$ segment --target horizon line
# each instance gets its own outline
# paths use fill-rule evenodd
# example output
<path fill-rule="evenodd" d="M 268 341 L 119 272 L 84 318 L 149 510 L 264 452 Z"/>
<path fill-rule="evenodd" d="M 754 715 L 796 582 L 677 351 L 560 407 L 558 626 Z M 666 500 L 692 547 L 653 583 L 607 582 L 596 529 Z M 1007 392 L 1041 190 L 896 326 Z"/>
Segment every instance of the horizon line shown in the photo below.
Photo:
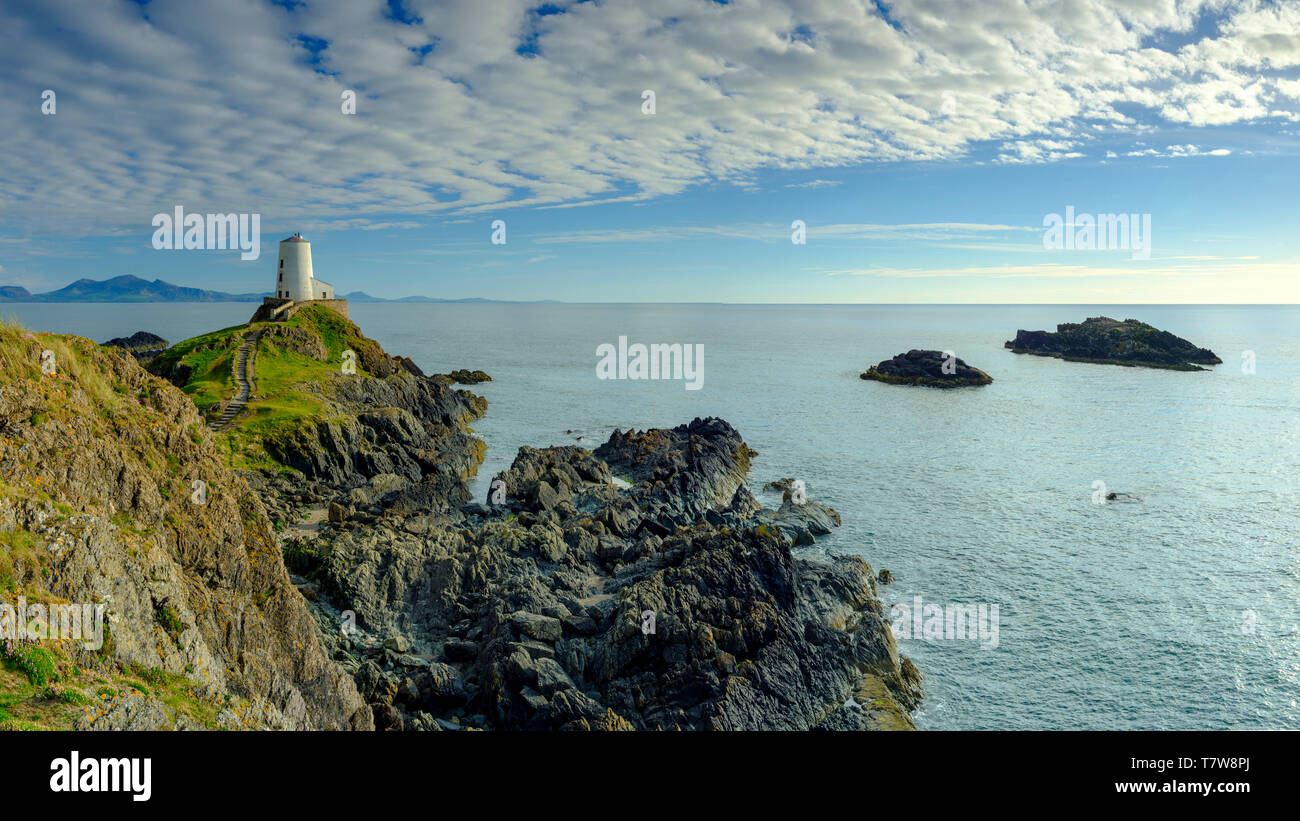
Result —
<path fill-rule="evenodd" d="M 553 299 L 519 300 L 505 300 L 477 297 L 401 297 L 397 298 L 374 298 L 374 302 L 358 300 L 357 305 L 378 304 L 411 305 L 462 304 L 469 303 L 526 305 L 547 304 L 570 305 L 723 305 L 746 306 L 863 306 L 944 307 L 983 306 L 987 307 L 1042 306 L 1070 307 L 1075 306 L 1147 307 L 1170 306 L 1275 307 L 1300 307 L 1300 302 L 1261 303 L 1257 302 L 971 302 L 806 302 L 755 301 L 745 302 L 721 301 L 573 301 Z M 203 304 L 242 305 L 255 304 L 249 300 L 97 300 L 39 301 L 0 300 L 0 305 L 72 305 L 85 304 L 108 305 L 198 305 Z"/>

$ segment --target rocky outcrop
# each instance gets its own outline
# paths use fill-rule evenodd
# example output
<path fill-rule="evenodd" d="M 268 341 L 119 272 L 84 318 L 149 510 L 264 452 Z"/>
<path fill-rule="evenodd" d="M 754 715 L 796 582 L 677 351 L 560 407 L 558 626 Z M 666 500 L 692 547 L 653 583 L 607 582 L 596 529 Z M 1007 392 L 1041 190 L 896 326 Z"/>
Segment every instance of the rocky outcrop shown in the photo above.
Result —
<path fill-rule="evenodd" d="M 262 338 L 266 344 L 276 346 L 283 350 L 301 355 L 323 363 L 329 359 L 329 352 L 321 336 L 307 328 L 283 324 L 268 324 L 263 329 Z"/>
<path fill-rule="evenodd" d="M 0 532 L 29 534 L 35 546 L 12 581 L 24 595 L 106 605 L 107 636 L 98 653 L 73 641 L 66 649 L 80 665 L 134 665 L 192 679 L 198 685 L 251 700 L 259 717 L 257 726 L 296 729 L 368 729 L 373 717 L 351 678 L 323 652 L 304 600 L 291 583 L 264 508 L 243 479 L 226 465 L 193 405 L 181 391 L 142 370 L 135 359 L 76 337 L 22 335 L 11 329 L 0 329 L 0 356 L 6 364 L 0 396 Z M 152 727 L 159 715 L 150 704 L 124 702 L 110 710 L 127 727 Z"/>
<path fill-rule="evenodd" d="M 873 366 L 860 375 L 861 379 L 878 381 L 894 384 L 946 388 L 987 385 L 993 382 L 993 378 L 983 371 L 969 366 L 962 360 L 946 352 L 914 349 Z"/>
<path fill-rule="evenodd" d="M 666 526 L 689 526 L 711 510 L 730 503 L 748 473 L 751 457 L 757 455 L 743 441 L 738 432 L 723 420 L 710 418 L 667 430 L 630 431 L 625 434 L 616 430 L 607 442 L 592 452 L 595 457 L 606 462 L 613 474 L 633 484 L 627 495 L 633 503 L 645 510 L 647 517 Z"/>
<path fill-rule="evenodd" d="M 169 344 L 165 339 L 152 333 L 140 330 L 128 337 L 113 338 L 101 344 L 106 347 L 116 347 L 128 351 L 138 360 L 144 361 L 150 359 L 163 351 Z"/>
<path fill-rule="evenodd" d="M 870 568 L 861 558 L 801 559 L 791 549 L 840 524 L 838 513 L 813 501 L 764 510 L 743 483 L 753 453 L 730 425 L 719 419 L 700 419 L 670 430 L 616 432 L 595 452 L 578 447 L 522 448 L 510 469 L 501 474 L 506 496 L 498 503 L 449 507 L 445 490 L 416 498 L 410 491 L 424 482 L 391 482 L 364 492 L 369 503 L 358 509 L 349 490 L 335 502 L 355 512 L 332 523 L 315 538 L 290 545 L 289 562 L 320 592 L 315 608 L 323 636 L 345 668 L 353 672 L 382 729 L 711 729 L 906 728 L 919 695 L 919 676 L 898 655 Z"/>
<path fill-rule="evenodd" d="M 1187 340 L 1134 319 L 1127 319 L 1122 322 L 1104 316 L 1085 319 L 1083 323 L 1059 323 L 1056 332 L 1018 330 L 1015 339 L 1006 342 L 1005 347 L 1016 353 L 1053 357 L 1075 362 L 1137 366 L 1186 371 L 1206 370 L 1202 365 L 1222 364 L 1222 360 L 1210 350 L 1198 347 Z"/>
<path fill-rule="evenodd" d="M 472 371 L 464 369 L 457 369 L 447 375 L 451 380 L 459 384 L 477 384 L 492 381 L 491 377 L 482 370 L 476 370 Z"/>
<path fill-rule="evenodd" d="M 301 503 L 323 503 L 334 497 L 339 489 L 361 488 L 377 476 L 396 475 L 413 484 L 422 482 L 429 488 L 440 476 L 453 481 L 445 489 L 450 495 L 442 500 L 453 507 L 466 503 L 468 494 L 451 485 L 475 473 L 483 455 L 483 443 L 469 432 L 466 425 L 485 411 L 486 401 L 468 392 L 453 389 L 445 378 L 416 376 L 403 368 L 382 379 L 360 376 L 332 381 L 321 393 L 327 410 L 285 437 L 268 439 L 264 444 L 277 461 L 293 470 L 288 478 L 271 472 L 260 481 L 286 480 L 296 488 L 295 493 L 306 493 Z"/>

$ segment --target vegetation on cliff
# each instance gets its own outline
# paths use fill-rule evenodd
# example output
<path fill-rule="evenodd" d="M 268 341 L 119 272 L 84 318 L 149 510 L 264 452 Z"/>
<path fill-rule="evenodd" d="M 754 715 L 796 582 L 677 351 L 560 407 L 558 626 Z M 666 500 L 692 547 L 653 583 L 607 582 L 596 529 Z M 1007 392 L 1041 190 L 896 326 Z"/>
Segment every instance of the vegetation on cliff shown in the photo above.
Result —
<path fill-rule="evenodd" d="M 216 419 L 237 390 L 233 370 L 238 348 L 252 331 L 263 329 L 251 367 L 252 394 L 243 411 L 220 437 L 231 465 L 242 468 L 278 469 L 284 467 L 276 457 L 277 446 L 332 415 L 332 396 L 337 382 L 354 377 L 386 377 L 405 369 L 409 361 L 388 356 L 376 342 L 364 336 L 354 323 L 321 305 L 306 305 L 284 322 L 261 322 L 234 326 L 179 342 L 152 360 L 146 367 L 153 373 L 167 379 L 184 391 L 207 418 Z"/>
<path fill-rule="evenodd" d="M 88 699 L 91 681 L 119 691 L 78 719 L 102 726 L 149 728 L 210 723 L 200 702 L 217 702 L 258 716 L 253 726 L 316 728 L 370 727 L 371 717 L 352 684 L 322 653 L 301 597 L 289 581 L 266 512 L 241 476 L 228 467 L 191 402 L 178 389 L 144 371 L 129 353 L 78 337 L 29 333 L 11 325 L 0 327 L 0 589 L 4 603 L 74 603 L 105 606 L 103 645 L 95 650 L 79 641 L 27 643 L 20 639 L 6 649 L 6 711 L 23 726 L 61 726 L 62 717 L 35 709 L 31 693 L 11 687 L 27 669 L 13 654 L 48 654 L 49 668 L 28 685 L 70 687 Z M 147 674 L 161 681 L 149 694 L 123 695 L 131 678 Z"/>

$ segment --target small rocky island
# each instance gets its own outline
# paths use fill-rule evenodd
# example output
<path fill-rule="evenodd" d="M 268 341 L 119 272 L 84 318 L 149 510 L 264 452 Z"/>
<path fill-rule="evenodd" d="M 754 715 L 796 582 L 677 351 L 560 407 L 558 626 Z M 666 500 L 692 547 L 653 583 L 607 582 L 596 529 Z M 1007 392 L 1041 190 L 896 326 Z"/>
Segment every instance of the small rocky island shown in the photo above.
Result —
<path fill-rule="evenodd" d="M 993 378 L 982 370 L 968 366 L 964 361 L 948 352 L 914 349 L 873 366 L 860 375 L 860 379 L 881 381 L 892 384 L 947 388 L 987 385 L 993 382 Z"/>
<path fill-rule="evenodd" d="M 458 384 L 472 385 L 492 381 L 492 378 L 482 370 L 457 369 L 450 372 L 447 376 L 454 382 Z"/>
<path fill-rule="evenodd" d="M 1054 357 L 1069 361 L 1159 368 L 1184 371 L 1207 370 L 1200 366 L 1221 364 L 1222 360 L 1209 349 L 1197 347 L 1187 340 L 1134 319 L 1126 319 L 1122 322 L 1102 316 L 1085 319 L 1084 323 L 1058 323 L 1057 332 L 1017 330 L 1016 339 L 1005 342 L 1005 347 L 1017 353 Z"/>
<path fill-rule="evenodd" d="M 168 341 L 155 334 L 141 330 L 128 337 L 120 337 L 111 339 L 101 344 L 107 347 L 115 347 L 123 349 L 130 353 L 139 361 L 146 361 L 160 353 L 168 347 Z"/>

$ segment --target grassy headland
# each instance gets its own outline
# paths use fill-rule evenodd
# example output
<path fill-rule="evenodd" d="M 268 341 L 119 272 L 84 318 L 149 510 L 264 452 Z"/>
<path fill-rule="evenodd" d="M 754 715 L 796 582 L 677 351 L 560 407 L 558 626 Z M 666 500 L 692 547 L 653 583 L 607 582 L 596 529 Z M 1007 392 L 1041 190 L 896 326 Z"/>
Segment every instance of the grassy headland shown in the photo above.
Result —
<path fill-rule="evenodd" d="M 231 466 L 242 468 L 278 468 L 265 443 L 295 434 L 305 422 L 325 419 L 327 412 L 326 396 L 333 379 L 345 378 L 344 365 L 350 362 L 356 375 L 374 375 L 374 371 L 384 371 L 388 358 L 375 342 L 365 337 L 355 324 L 321 305 L 307 305 L 284 322 L 262 322 L 233 326 L 176 343 L 146 365 L 150 372 L 168 379 L 188 395 L 205 418 L 214 419 L 237 389 L 233 370 L 237 351 L 247 335 L 260 328 L 264 331 L 252 361 L 251 396 L 243 412 L 220 435 Z"/>

